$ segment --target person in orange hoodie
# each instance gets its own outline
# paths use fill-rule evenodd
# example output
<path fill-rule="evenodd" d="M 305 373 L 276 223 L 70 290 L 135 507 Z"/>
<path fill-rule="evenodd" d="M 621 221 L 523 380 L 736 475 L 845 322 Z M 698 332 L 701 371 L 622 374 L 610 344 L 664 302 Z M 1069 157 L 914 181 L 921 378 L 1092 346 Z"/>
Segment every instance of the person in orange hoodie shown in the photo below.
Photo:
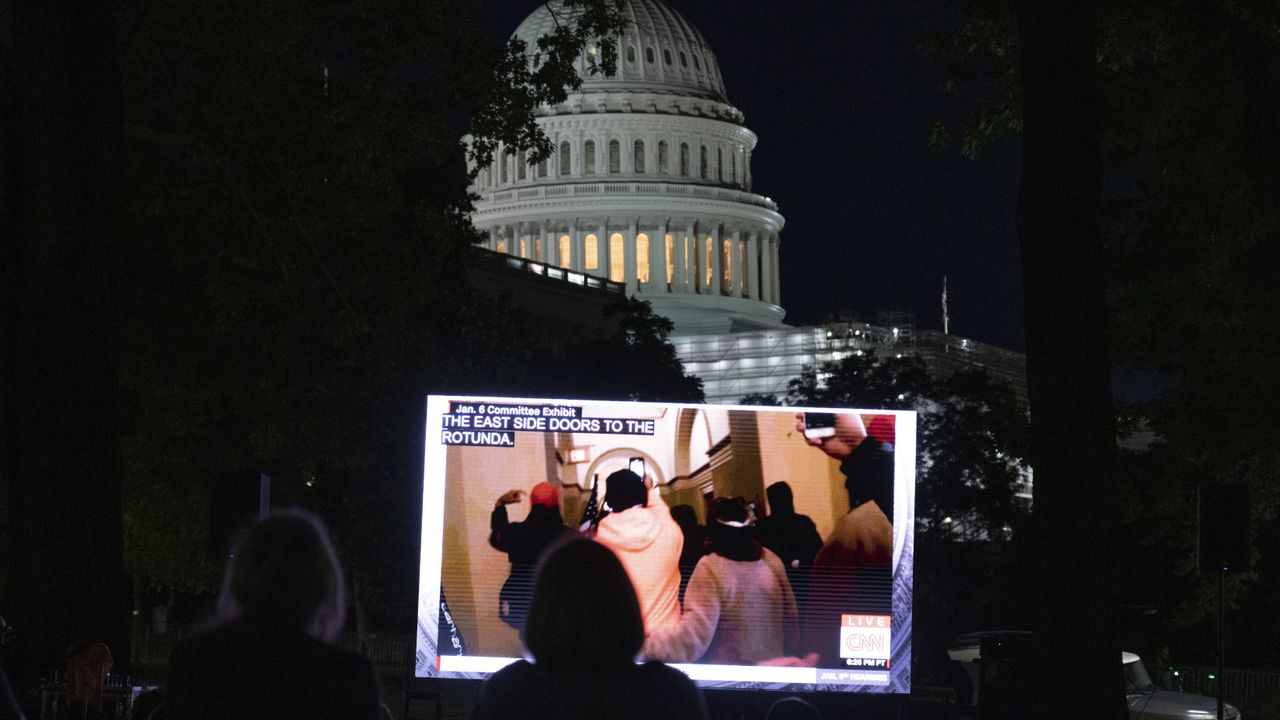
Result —
<path fill-rule="evenodd" d="M 606 478 L 605 504 L 610 512 L 600 520 L 596 531 L 595 540 L 613 551 L 618 557 L 631 580 L 639 600 L 646 636 L 679 624 L 681 617 L 679 598 L 680 573 L 679 560 L 683 544 L 683 535 L 654 484 L 642 479 L 628 468 L 613 473 Z"/>

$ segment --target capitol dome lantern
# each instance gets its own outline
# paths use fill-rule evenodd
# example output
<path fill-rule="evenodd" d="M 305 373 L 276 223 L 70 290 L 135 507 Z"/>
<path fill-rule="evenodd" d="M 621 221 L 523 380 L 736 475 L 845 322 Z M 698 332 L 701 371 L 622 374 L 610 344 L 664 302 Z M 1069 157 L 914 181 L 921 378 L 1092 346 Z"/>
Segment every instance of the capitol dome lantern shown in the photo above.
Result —
<path fill-rule="evenodd" d="M 752 192 L 750 162 L 757 138 L 743 123 L 743 114 L 729 103 L 717 61 L 702 34 L 677 12 L 658 0 L 622 0 L 619 8 L 630 23 L 617 39 L 618 70 L 608 77 L 587 72 L 595 46 L 584 48 L 577 65 L 583 84 L 562 103 L 537 110 L 537 121 L 557 149 L 549 160 L 530 166 L 522 153 L 509 154 L 499 148 L 494 165 L 480 170 L 471 189 L 479 196 L 472 219 L 490 249 L 565 269 L 575 275 L 598 275 L 625 284 L 627 293 L 652 303 L 655 311 L 673 320 L 677 336 L 782 327 L 778 288 L 778 242 L 784 221 L 772 200 Z M 535 10 L 514 32 L 532 48 L 540 36 L 552 30 L 561 4 L 554 1 Z"/>

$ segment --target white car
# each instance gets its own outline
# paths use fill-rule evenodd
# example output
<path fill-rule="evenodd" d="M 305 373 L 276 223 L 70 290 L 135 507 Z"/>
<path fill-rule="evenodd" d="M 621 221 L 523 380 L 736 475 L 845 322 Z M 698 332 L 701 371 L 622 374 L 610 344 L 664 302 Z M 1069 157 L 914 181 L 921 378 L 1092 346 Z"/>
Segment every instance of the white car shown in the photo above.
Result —
<path fill-rule="evenodd" d="M 1212 720 L 1217 718 L 1217 699 L 1211 697 L 1156 688 L 1139 656 L 1123 651 L 1122 658 L 1130 720 Z M 1224 720 L 1240 720 L 1240 712 L 1232 705 L 1227 702 L 1224 706 Z"/>
<path fill-rule="evenodd" d="M 1215 720 L 1217 716 L 1217 698 L 1159 689 L 1153 683 L 1139 655 L 1123 651 L 1121 655 L 1126 687 L 1126 696 L 1130 720 Z M 957 644 L 948 651 L 949 658 L 964 669 L 973 687 L 971 705 L 975 706 L 979 703 L 980 687 L 981 639 L 987 633 L 976 633 L 959 637 Z M 1239 710 L 1230 704 L 1224 704 L 1224 720 L 1241 720 Z M 996 633 L 1002 635 L 1012 635 L 1026 637 L 1026 633 Z"/>

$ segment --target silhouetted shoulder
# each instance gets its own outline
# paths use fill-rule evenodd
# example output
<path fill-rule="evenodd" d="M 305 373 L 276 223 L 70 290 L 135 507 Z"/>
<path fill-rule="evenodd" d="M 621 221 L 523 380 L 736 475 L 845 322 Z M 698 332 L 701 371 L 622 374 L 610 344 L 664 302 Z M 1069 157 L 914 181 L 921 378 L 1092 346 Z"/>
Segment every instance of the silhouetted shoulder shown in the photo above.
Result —
<path fill-rule="evenodd" d="M 485 683 L 480 700 L 472 715 L 473 720 L 511 720 L 555 718 L 561 720 L 592 719 L 607 717 L 622 720 L 657 718 L 664 720 L 705 720 L 707 716 L 701 692 L 683 673 L 659 663 L 596 671 L 574 670 L 555 670 L 539 667 L 526 661 L 517 661 L 497 672 Z"/>

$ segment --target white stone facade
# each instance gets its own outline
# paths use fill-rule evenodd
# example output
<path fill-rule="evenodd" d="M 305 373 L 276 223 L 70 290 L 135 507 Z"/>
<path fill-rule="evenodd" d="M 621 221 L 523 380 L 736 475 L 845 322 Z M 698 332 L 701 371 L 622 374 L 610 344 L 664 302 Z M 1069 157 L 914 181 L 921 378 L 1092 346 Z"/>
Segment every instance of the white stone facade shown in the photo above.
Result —
<path fill-rule="evenodd" d="M 557 149 L 546 162 L 530 166 L 522 153 L 500 153 L 494 165 L 479 172 L 472 190 L 479 196 L 472 222 L 487 235 L 487 248 L 624 283 L 628 293 L 651 302 L 656 312 L 673 320 L 676 336 L 783 327 L 779 287 L 778 249 L 784 221 L 772 199 L 752 193 L 751 156 L 758 138 L 742 124 L 742 113 L 728 104 L 716 60 L 699 32 L 659 0 L 623 0 L 622 9 L 632 22 L 619 40 L 619 71 L 609 78 L 587 73 L 588 58 L 598 49 L 586 48 L 579 62 L 584 86 L 559 105 L 542 109 L 537 120 Z M 514 33 L 534 48 L 537 37 L 553 28 L 558 3 L 537 9 Z"/>

